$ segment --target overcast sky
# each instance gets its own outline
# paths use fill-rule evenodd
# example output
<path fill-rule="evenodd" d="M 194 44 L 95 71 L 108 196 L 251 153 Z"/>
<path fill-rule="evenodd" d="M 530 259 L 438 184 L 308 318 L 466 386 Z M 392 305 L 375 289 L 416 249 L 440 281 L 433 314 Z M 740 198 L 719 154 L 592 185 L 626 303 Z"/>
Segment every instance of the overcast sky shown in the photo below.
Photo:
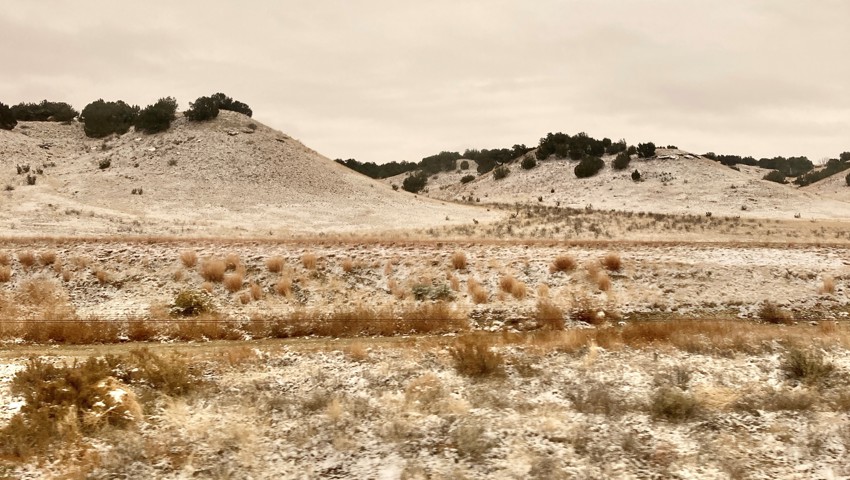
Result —
<path fill-rule="evenodd" d="M 0 6 L 0 101 L 8 104 L 45 99 L 67 101 L 79 110 L 96 98 L 146 105 L 165 95 L 175 96 L 184 110 L 196 97 L 220 91 L 252 106 L 256 120 L 292 135 L 329 157 L 356 158 L 361 161 L 417 160 L 441 150 L 507 147 L 519 142 L 534 146 L 546 132 L 557 131 L 676 146 L 700 153 L 711 151 L 757 156 L 806 155 L 815 161 L 850 150 L 850 0 L 720 0 L 492 0 L 226 1 L 4 0 Z"/>

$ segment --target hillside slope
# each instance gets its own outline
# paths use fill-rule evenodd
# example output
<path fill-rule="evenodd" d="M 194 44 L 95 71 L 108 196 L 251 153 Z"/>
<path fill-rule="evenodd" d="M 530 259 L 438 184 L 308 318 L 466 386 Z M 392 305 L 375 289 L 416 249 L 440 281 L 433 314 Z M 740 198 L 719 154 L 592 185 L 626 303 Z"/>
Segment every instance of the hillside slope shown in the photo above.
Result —
<path fill-rule="evenodd" d="M 542 161 L 532 170 L 522 170 L 517 160 L 509 164 L 509 177 L 496 181 L 489 172 L 466 184 L 460 184 L 460 177 L 473 172 L 443 172 L 426 186 L 429 196 L 439 199 L 462 201 L 471 199 L 475 203 L 535 203 L 580 208 L 590 205 L 594 208 L 642 212 L 726 215 L 765 218 L 792 218 L 798 213 L 804 218 L 850 218 L 850 191 L 845 198 L 831 198 L 814 191 L 762 180 L 766 170 L 755 168 L 735 170 L 708 159 L 679 150 L 658 149 L 656 159 L 633 159 L 627 169 L 620 171 L 612 169 L 613 156 L 604 156 L 605 168 L 592 178 L 578 179 L 574 173 L 575 161 L 552 159 Z M 630 176 L 635 169 L 641 173 L 641 181 L 634 182 Z M 386 179 L 387 183 L 401 184 L 403 176 Z"/>
<path fill-rule="evenodd" d="M 9 185 L 0 196 L 0 234 L 194 233 L 204 235 L 309 233 L 351 231 L 377 231 L 413 227 L 426 227 L 493 218 L 486 210 L 441 202 L 400 192 L 339 165 L 292 138 L 238 113 L 223 110 L 216 120 L 196 124 L 179 117 L 168 131 L 150 136 L 132 131 L 102 140 L 86 138 L 79 123 L 67 125 L 43 122 L 23 122 L 13 131 L 0 131 L 0 185 Z M 34 186 L 26 186 L 25 175 L 17 175 L 16 164 L 43 169 Z M 141 188 L 141 195 L 131 193 Z"/>

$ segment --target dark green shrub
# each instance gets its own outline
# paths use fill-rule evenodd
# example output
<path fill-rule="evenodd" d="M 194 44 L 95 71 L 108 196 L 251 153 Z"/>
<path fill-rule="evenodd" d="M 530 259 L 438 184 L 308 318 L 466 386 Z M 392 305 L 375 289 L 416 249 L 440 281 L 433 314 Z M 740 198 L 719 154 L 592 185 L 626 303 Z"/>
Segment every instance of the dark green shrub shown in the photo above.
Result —
<path fill-rule="evenodd" d="M 534 157 L 529 155 L 524 157 L 521 163 L 521 168 L 528 170 L 532 169 L 537 166 L 537 162 Z"/>
<path fill-rule="evenodd" d="M 633 155 L 637 154 L 637 149 L 636 147 L 632 145 L 633 146 L 629 146 L 626 151 L 629 155 Z"/>
<path fill-rule="evenodd" d="M 413 193 L 417 193 L 423 189 L 427 183 L 428 175 L 425 171 L 419 171 L 410 175 L 405 178 L 402 184 L 402 189 L 409 192 Z"/>
<path fill-rule="evenodd" d="M 17 125 L 17 121 L 13 113 L 9 107 L 1 102 L 0 103 L 0 129 L 11 130 Z"/>
<path fill-rule="evenodd" d="M 579 178 L 586 178 L 596 175 L 604 166 L 604 162 L 601 158 L 595 157 L 585 157 L 574 169 L 575 176 Z"/>
<path fill-rule="evenodd" d="M 101 138 L 114 133 L 121 134 L 125 134 L 134 123 L 139 111 L 139 106 L 131 106 L 122 101 L 108 102 L 101 99 L 89 104 L 85 107 L 80 115 L 80 121 L 84 123 L 84 129 L 85 133 L 88 137 Z"/>
<path fill-rule="evenodd" d="M 622 151 L 616 157 L 613 162 L 613 168 L 616 170 L 623 170 L 627 168 L 630 162 L 630 156 L 626 152 Z"/>
<path fill-rule="evenodd" d="M 845 181 L 848 186 L 850 186 L 850 174 L 849 172 L 847 176 L 845 176 Z"/>
<path fill-rule="evenodd" d="M 654 156 L 656 148 L 655 144 L 651 142 L 646 143 L 639 143 L 637 148 L 637 152 L 640 158 L 650 158 Z"/>
<path fill-rule="evenodd" d="M 44 100 L 40 103 L 21 103 L 10 108 L 18 121 L 45 121 L 68 122 L 72 120 L 80 114 L 69 104 L 62 102 L 52 102 Z"/>
<path fill-rule="evenodd" d="M 252 110 L 247 104 L 234 100 L 222 93 L 217 93 L 209 97 L 214 101 L 215 101 L 219 109 L 238 112 L 252 118 Z"/>
<path fill-rule="evenodd" d="M 466 160 L 464 160 L 460 162 L 460 170 L 468 170 L 470 165 L 469 166 L 469 162 Z"/>
<path fill-rule="evenodd" d="M 173 97 L 166 97 L 158 100 L 155 104 L 147 106 L 139 112 L 135 122 L 135 128 L 140 131 L 150 134 L 166 131 L 170 126 L 173 120 L 176 118 L 177 102 Z"/>
<path fill-rule="evenodd" d="M 632 180 L 636 182 L 641 180 L 641 175 L 639 171 L 638 170 L 634 170 L 631 175 Z"/>
<path fill-rule="evenodd" d="M 476 176 L 472 175 L 465 175 L 460 180 L 462 184 L 465 184 L 470 182 L 474 180 Z"/>
<path fill-rule="evenodd" d="M 176 296 L 173 304 L 171 308 L 171 314 L 178 316 L 195 316 L 212 311 L 212 306 L 209 297 L 205 292 L 194 290 L 182 290 Z"/>
<path fill-rule="evenodd" d="M 497 180 L 503 179 L 507 177 L 509 175 L 510 171 L 508 167 L 504 166 L 498 166 L 500 167 L 496 167 L 493 171 L 494 179 Z"/>
<path fill-rule="evenodd" d="M 99 161 L 98 167 L 102 170 L 109 168 L 111 165 L 111 160 L 107 158 L 108 159 L 103 159 Z"/>
<path fill-rule="evenodd" d="M 197 98 L 195 102 L 190 102 L 190 107 L 184 114 L 190 121 L 204 121 L 213 119 L 217 117 L 219 113 L 219 107 L 216 101 L 210 97 L 202 97 Z"/>
<path fill-rule="evenodd" d="M 785 179 L 785 175 L 778 170 L 773 170 L 764 176 L 763 179 L 769 181 L 777 183 L 783 184 L 787 183 Z"/>

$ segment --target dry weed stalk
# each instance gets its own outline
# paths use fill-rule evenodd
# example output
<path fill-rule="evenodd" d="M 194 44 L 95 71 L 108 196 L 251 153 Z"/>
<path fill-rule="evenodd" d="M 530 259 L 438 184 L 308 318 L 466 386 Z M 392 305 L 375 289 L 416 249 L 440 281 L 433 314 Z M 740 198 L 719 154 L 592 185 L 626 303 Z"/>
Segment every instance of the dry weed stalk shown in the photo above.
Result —
<path fill-rule="evenodd" d="M 98 282 L 102 285 L 104 285 L 110 282 L 110 275 L 105 269 L 99 268 L 94 271 L 94 274 Z"/>
<path fill-rule="evenodd" d="M 341 267 L 344 273 L 349 274 L 355 269 L 355 264 L 354 262 L 351 258 L 347 257 L 341 261 Z"/>
<path fill-rule="evenodd" d="M 454 346 L 449 350 L 457 372 L 463 375 L 473 377 L 483 377 L 503 374 L 504 357 L 499 353 L 493 350 L 489 337 L 482 335 L 470 334 L 458 338 Z"/>
<path fill-rule="evenodd" d="M 596 277 L 596 285 L 600 291 L 606 292 L 610 290 L 612 284 L 610 278 L 607 273 L 600 271 Z"/>
<path fill-rule="evenodd" d="M 263 296 L 263 292 L 261 287 L 257 284 L 252 282 L 249 287 L 249 289 L 251 296 L 253 300 L 261 300 Z"/>
<path fill-rule="evenodd" d="M 204 282 L 201 286 L 201 290 L 202 289 L 208 293 L 212 293 L 214 289 L 214 285 L 212 282 L 206 281 L 208 282 Z"/>

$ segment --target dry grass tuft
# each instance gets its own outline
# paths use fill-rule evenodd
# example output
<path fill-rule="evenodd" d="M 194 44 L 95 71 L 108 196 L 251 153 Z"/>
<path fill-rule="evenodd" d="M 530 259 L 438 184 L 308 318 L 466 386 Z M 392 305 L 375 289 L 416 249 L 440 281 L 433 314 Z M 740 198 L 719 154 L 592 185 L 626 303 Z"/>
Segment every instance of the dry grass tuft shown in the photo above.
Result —
<path fill-rule="evenodd" d="M 601 265 L 606 269 L 613 272 L 619 272 L 622 268 L 622 261 L 619 253 L 614 252 L 610 252 L 600 261 Z"/>
<path fill-rule="evenodd" d="M 489 298 L 489 294 L 485 288 L 475 279 L 469 279 L 467 285 L 467 289 L 470 296 L 472 300 L 475 304 L 484 304 L 488 302 Z"/>
<path fill-rule="evenodd" d="M 452 267 L 457 270 L 462 270 L 467 268 L 467 258 L 465 252 L 457 251 L 452 254 L 451 261 Z"/>
<path fill-rule="evenodd" d="M 306 269 L 310 270 L 314 270 L 317 268 L 318 258 L 315 254 L 311 252 L 307 252 L 302 255 L 302 264 Z"/>
<path fill-rule="evenodd" d="M 197 255 L 195 251 L 190 250 L 186 250 L 181 252 L 179 258 L 184 267 L 189 268 L 194 268 L 197 263 Z"/>
<path fill-rule="evenodd" d="M 549 269 L 550 273 L 561 272 L 565 272 L 572 271 L 576 268 L 577 264 L 576 260 L 573 256 L 569 255 L 560 255 L 554 259 Z"/>
<path fill-rule="evenodd" d="M 105 269 L 99 268 L 94 271 L 94 275 L 99 283 L 102 285 L 108 284 L 111 280 L 111 276 Z"/>
<path fill-rule="evenodd" d="M 36 263 L 36 259 L 35 254 L 31 251 L 23 251 L 18 253 L 17 257 L 19 262 L 24 268 L 29 269 L 33 267 Z"/>
<path fill-rule="evenodd" d="M 811 349 L 806 351 L 796 348 L 791 348 L 786 353 L 781 361 L 780 368 L 785 374 L 787 378 L 811 384 L 817 383 L 827 378 L 835 369 L 834 365 L 824 360 L 823 355 L 819 350 Z"/>
<path fill-rule="evenodd" d="M 285 262 L 282 256 L 275 256 L 267 259 L 266 262 L 266 266 L 269 272 L 274 273 L 280 273 L 283 269 Z"/>
<path fill-rule="evenodd" d="M 285 297 L 289 297 L 292 295 L 293 287 L 293 283 L 292 279 L 288 276 L 281 276 L 276 283 L 274 288 L 277 294 Z"/>
<path fill-rule="evenodd" d="M 65 282 L 70 282 L 70 281 L 73 277 L 73 273 L 71 270 L 67 269 L 63 269 L 61 273 L 61 277 L 64 283 Z"/>
<path fill-rule="evenodd" d="M 510 292 L 513 297 L 517 299 L 522 299 L 526 298 L 527 294 L 527 287 L 524 282 L 516 281 L 513 286 Z"/>
<path fill-rule="evenodd" d="M 562 309 L 549 300 L 538 300 L 537 307 L 535 314 L 535 318 L 541 328 L 548 330 L 563 330 L 565 326 L 564 313 Z"/>
<path fill-rule="evenodd" d="M 9 266 L 11 262 L 11 258 L 9 254 L 8 253 L 4 251 L 5 252 L 0 252 L 0 266 Z"/>
<path fill-rule="evenodd" d="M 175 282 L 181 282 L 184 280 L 185 276 L 185 271 L 181 269 L 178 269 L 173 272 L 172 276 L 172 280 Z"/>
<path fill-rule="evenodd" d="M 241 261 L 239 255 L 235 254 L 228 254 L 225 258 L 225 262 L 226 270 L 235 270 L 241 265 Z"/>
<path fill-rule="evenodd" d="M 246 291 L 240 294 L 238 298 L 241 304 L 245 305 L 251 302 L 252 298 L 250 292 Z"/>
<path fill-rule="evenodd" d="M 0 266 L 0 283 L 2 283 L 9 282 L 11 278 L 12 272 L 11 268 L 12 267 L 8 266 L 3 265 L 5 266 Z"/>
<path fill-rule="evenodd" d="M 242 287 L 244 279 L 241 273 L 235 272 L 224 276 L 223 283 L 225 287 L 229 292 L 233 293 L 239 291 Z"/>
<path fill-rule="evenodd" d="M 348 258 L 344 258 L 341 263 L 341 267 L 344 273 L 349 274 L 353 272 L 355 268 L 355 264 L 353 260 L 354 259 Z"/>
<path fill-rule="evenodd" d="M 253 300 L 261 300 L 263 297 L 263 292 L 261 287 L 257 284 L 252 282 L 249 287 L 249 289 L 251 296 Z"/>
<path fill-rule="evenodd" d="M 758 316 L 762 321 L 773 324 L 790 324 L 794 322 L 791 313 L 781 308 L 773 302 L 769 301 L 765 301 L 760 308 L 758 312 Z"/>
<path fill-rule="evenodd" d="M 485 377 L 502 375 L 504 371 L 504 357 L 499 353 L 492 350 L 489 336 L 470 334 L 458 338 L 454 345 L 449 351 L 454 363 L 455 369 L 459 374 L 471 377 Z"/>
<path fill-rule="evenodd" d="M 48 251 L 44 251 L 39 254 L 39 263 L 43 266 L 53 265 L 56 261 L 57 255 L 55 251 L 50 250 Z"/>
<path fill-rule="evenodd" d="M 212 293 L 214 289 L 214 284 L 210 282 L 206 281 L 208 282 L 204 282 L 201 286 L 201 289 L 207 292 L 208 293 Z"/>
<path fill-rule="evenodd" d="M 662 387 L 653 394 L 650 402 L 649 409 L 653 417 L 663 419 L 672 422 L 683 422 L 694 418 L 700 413 L 700 407 L 698 403 L 691 394 L 686 393 L 674 387 Z"/>
<path fill-rule="evenodd" d="M 572 309 L 571 307 L 570 315 L 573 320 L 587 323 L 593 325 L 600 325 L 605 323 L 607 319 L 604 309 L 598 305 L 590 297 L 584 296 L 579 296 L 574 299 Z"/>
<path fill-rule="evenodd" d="M 501 277 L 499 282 L 500 288 L 504 292 L 510 294 L 513 290 L 518 281 L 514 276 L 509 274 L 506 274 Z"/>
<path fill-rule="evenodd" d="M 224 279 L 224 275 L 227 268 L 224 260 L 211 258 L 207 258 L 202 261 L 200 266 L 201 272 L 200 272 L 203 279 L 209 282 L 220 282 Z"/>
<path fill-rule="evenodd" d="M 819 292 L 826 294 L 833 294 L 835 291 L 835 278 L 831 276 L 827 276 L 823 278 L 821 287 Z"/>
<path fill-rule="evenodd" d="M 612 284 L 609 276 L 604 272 L 599 272 L 596 277 L 596 284 L 599 290 L 606 292 L 610 290 Z"/>

